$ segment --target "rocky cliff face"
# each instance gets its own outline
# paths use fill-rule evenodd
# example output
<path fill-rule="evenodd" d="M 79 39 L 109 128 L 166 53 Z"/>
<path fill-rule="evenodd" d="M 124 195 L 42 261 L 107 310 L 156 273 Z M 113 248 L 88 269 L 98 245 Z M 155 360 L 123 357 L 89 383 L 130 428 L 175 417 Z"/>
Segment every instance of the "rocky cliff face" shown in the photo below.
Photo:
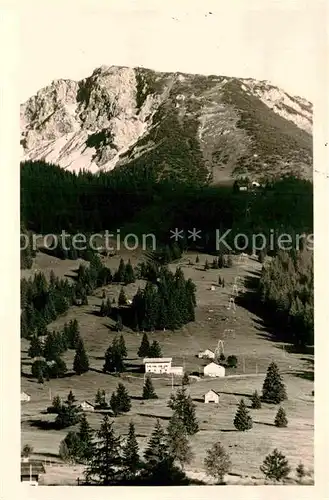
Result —
<path fill-rule="evenodd" d="M 21 106 L 21 134 L 22 160 L 40 159 L 57 164 L 72 171 L 86 169 L 92 172 L 112 169 L 121 165 L 147 165 L 158 170 L 160 176 L 175 176 L 182 178 L 210 179 L 215 182 L 246 174 L 257 178 L 290 172 L 310 178 L 312 169 L 312 105 L 304 99 L 293 97 L 266 82 L 259 82 L 254 80 L 172 73 L 160 73 L 141 68 L 113 67 L 102 67 L 95 70 L 91 76 L 81 81 L 58 80 L 40 91 Z"/>

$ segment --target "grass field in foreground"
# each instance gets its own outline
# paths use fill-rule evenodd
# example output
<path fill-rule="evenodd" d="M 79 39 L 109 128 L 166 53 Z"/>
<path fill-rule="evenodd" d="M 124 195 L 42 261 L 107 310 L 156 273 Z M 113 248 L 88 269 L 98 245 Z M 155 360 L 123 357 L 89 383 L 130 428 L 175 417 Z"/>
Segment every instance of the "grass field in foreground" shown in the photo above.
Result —
<path fill-rule="evenodd" d="M 227 370 L 228 378 L 207 380 L 203 379 L 190 385 L 189 390 L 195 402 L 200 431 L 190 439 L 195 456 L 193 462 L 186 468 L 191 476 L 204 480 L 203 461 L 207 450 L 217 440 L 221 441 L 230 454 L 233 465 L 232 472 L 241 476 L 261 478 L 259 467 L 266 455 L 276 447 L 286 455 L 293 469 L 301 459 L 308 470 L 313 470 L 313 439 L 314 425 L 313 416 L 314 404 L 312 395 L 313 382 L 300 374 L 308 372 L 312 357 L 289 352 L 283 349 L 281 344 L 269 340 L 269 334 L 259 318 L 243 308 L 237 307 L 235 314 L 227 310 L 228 301 L 235 275 L 245 276 L 258 271 L 261 265 L 249 258 L 245 264 L 229 269 L 203 271 L 204 259 L 212 260 L 211 256 L 201 256 L 199 265 L 188 266 L 186 255 L 181 261 L 185 275 L 192 278 L 197 286 L 197 300 L 196 321 L 175 332 L 156 332 L 149 335 L 150 340 L 158 339 L 164 356 L 172 356 L 174 365 L 184 364 L 188 372 L 202 372 L 205 361 L 195 358 L 198 351 L 206 348 L 215 349 L 218 339 L 224 340 L 225 355 L 236 354 L 239 362 L 237 370 Z M 88 400 L 93 401 L 98 388 L 104 389 L 109 396 L 121 379 L 101 372 L 104 360 L 104 353 L 115 334 L 111 330 L 112 320 L 95 315 L 101 302 L 100 292 L 89 298 L 89 306 L 72 307 L 67 314 L 54 322 L 49 328 L 61 328 L 65 321 L 77 317 L 90 361 L 91 371 L 79 377 L 75 375 L 39 384 L 29 377 L 30 361 L 27 357 L 28 342 L 22 339 L 22 389 L 31 394 L 31 401 L 22 405 L 22 444 L 28 443 L 32 445 L 36 455 L 56 461 L 60 442 L 65 436 L 69 429 L 58 431 L 44 431 L 31 426 L 31 420 L 54 418 L 41 413 L 50 403 L 49 398 L 58 393 L 64 399 L 71 388 L 79 401 Z M 125 435 L 130 421 L 134 421 L 141 449 L 145 446 L 157 417 L 165 426 L 172 412 L 167 406 L 168 397 L 172 391 L 170 379 L 154 378 L 154 384 L 159 400 L 145 402 L 140 399 L 144 375 L 136 373 L 122 379 L 132 397 L 132 411 L 115 419 L 115 428 L 118 434 Z M 249 397 L 255 389 L 260 391 L 268 365 L 274 359 L 283 373 L 289 398 L 284 404 L 289 422 L 287 429 L 278 429 L 272 424 L 278 407 L 264 404 L 261 410 L 250 410 L 254 421 L 254 428 L 246 433 L 237 432 L 232 424 L 237 404 L 242 396 L 250 406 Z M 128 369 L 136 369 L 141 362 L 136 355 L 142 336 L 125 329 L 124 335 L 128 351 Z M 80 468 L 58 467 L 58 477 L 54 468 L 47 468 L 46 481 L 54 484 L 77 479 Z M 49 256 L 42 255 L 36 266 L 47 271 L 53 267 L 59 275 L 70 274 L 77 266 L 77 262 L 56 260 L 56 264 L 48 262 Z M 220 393 L 220 405 L 205 405 L 202 401 L 203 395 L 210 387 Z M 100 423 L 101 415 L 97 413 L 88 413 L 89 422 L 96 429 Z M 226 288 L 209 289 L 217 282 L 219 274 L 225 278 Z M 108 296 L 117 296 L 121 286 L 112 285 L 106 288 Z M 64 356 L 68 369 L 72 367 L 74 353 L 70 351 Z M 139 282 L 126 287 L 128 298 L 136 292 Z M 116 269 L 120 256 L 111 257 L 110 267 Z M 194 262 L 195 254 L 187 256 Z M 235 332 L 224 332 L 232 328 Z M 241 376 L 231 378 L 233 374 Z M 234 475 L 229 480 L 234 482 Z M 176 265 L 169 266 L 174 270 Z"/>

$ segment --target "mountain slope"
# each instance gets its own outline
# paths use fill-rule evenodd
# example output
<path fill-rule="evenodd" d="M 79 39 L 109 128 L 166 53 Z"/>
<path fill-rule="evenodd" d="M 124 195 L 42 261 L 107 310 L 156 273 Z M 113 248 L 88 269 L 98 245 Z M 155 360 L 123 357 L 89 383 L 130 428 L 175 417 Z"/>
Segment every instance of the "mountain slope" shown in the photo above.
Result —
<path fill-rule="evenodd" d="M 156 169 L 160 177 L 197 180 L 203 182 L 210 179 L 214 182 L 228 180 L 241 175 L 250 174 L 255 178 L 280 175 L 286 172 L 308 178 L 312 176 L 312 105 L 304 99 L 292 97 L 266 82 L 258 82 L 254 80 L 175 73 L 161 73 L 141 68 L 113 67 L 97 68 L 91 76 L 81 81 L 58 80 L 40 91 L 21 106 L 22 159 L 40 159 L 57 164 L 66 169 L 73 171 L 84 169 L 95 172 L 125 165 L 147 165 Z"/>

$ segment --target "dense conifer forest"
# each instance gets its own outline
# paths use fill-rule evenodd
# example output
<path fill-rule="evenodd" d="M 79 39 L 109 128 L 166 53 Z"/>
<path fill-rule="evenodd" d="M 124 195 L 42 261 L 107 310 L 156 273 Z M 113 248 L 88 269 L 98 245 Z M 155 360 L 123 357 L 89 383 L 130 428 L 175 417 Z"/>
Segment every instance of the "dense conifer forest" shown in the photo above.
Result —
<path fill-rule="evenodd" d="M 284 177 L 278 181 L 265 183 L 263 188 L 241 192 L 229 186 L 218 186 L 199 184 L 195 181 L 189 183 L 166 180 L 158 181 L 156 174 L 149 166 L 134 168 L 122 167 L 106 173 L 92 174 L 87 172 L 73 173 L 64 170 L 57 166 L 38 161 L 21 163 L 21 219 L 26 229 L 41 233 L 59 233 L 63 230 L 70 232 L 95 232 L 107 230 L 116 232 L 119 228 L 124 235 L 125 229 L 136 233 L 155 232 L 158 242 L 169 243 L 170 230 L 176 227 L 187 230 L 194 227 L 202 230 L 202 238 L 193 243 L 191 239 L 184 241 L 189 247 L 198 246 L 208 251 L 213 251 L 215 247 L 215 229 L 219 229 L 221 233 L 232 228 L 231 234 L 225 239 L 230 243 L 235 234 L 242 232 L 248 235 L 261 232 L 267 235 L 272 231 L 293 234 L 313 231 L 313 197 L 312 186 L 310 182 L 292 177 Z M 51 210 L 49 210 L 49 200 L 51 200 Z"/>

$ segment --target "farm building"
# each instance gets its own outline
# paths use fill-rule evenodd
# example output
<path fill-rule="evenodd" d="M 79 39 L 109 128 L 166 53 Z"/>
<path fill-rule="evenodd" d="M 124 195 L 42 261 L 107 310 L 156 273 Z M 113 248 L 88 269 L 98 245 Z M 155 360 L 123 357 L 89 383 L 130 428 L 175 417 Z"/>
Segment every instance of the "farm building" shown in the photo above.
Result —
<path fill-rule="evenodd" d="M 174 375 L 183 376 L 184 372 L 183 366 L 172 366 L 169 373 Z"/>
<path fill-rule="evenodd" d="M 21 395 L 20 400 L 23 401 L 30 401 L 31 399 L 31 398 L 30 394 L 29 394 L 25 392 L 21 392 Z"/>
<path fill-rule="evenodd" d="M 200 352 L 199 351 L 198 358 L 203 358 L 214 359 L 215 357 L 215 353 L 209 349 L 204 350 L 206 351 Z"/>
<path fill-rule="evenodd" d="M 218 404 L 219 402 L 219 394 L 215 391 L 211 389 L 204 395 L 204 402 L 207 403 L 214 403 Z"/>
<path fill-rule="evenodd" d="M 39 475 L 45 473 L 45 469 L 42 461 L 38 460 L 33 460 L 25 459 L 21 461 L 21 481 L 29 485 L 34 486 L 38 486 L 39 479 Z"/>
<path fill-rule="evenodd" d="M 83 401 L 80 405 L 83 410 L 86 411 L 94 411 L 95 409 L 95 405 L 87 401 Z"/>
<path fill-rule="evenodd" d="M 225 375 L 225 368 L 222 366 L 214 362 L 212 362 L 204 367 L 204 374 L 205 376 L 214 377 L 224 377 Z"/>
<path fill-rule="evenodd" d="M 145 366 L 145 373 L 154 373 L 158 374 L 167 373 L 171 373 L 171 368 L 172 358 L 144 358 L 143 362 Z"/>

